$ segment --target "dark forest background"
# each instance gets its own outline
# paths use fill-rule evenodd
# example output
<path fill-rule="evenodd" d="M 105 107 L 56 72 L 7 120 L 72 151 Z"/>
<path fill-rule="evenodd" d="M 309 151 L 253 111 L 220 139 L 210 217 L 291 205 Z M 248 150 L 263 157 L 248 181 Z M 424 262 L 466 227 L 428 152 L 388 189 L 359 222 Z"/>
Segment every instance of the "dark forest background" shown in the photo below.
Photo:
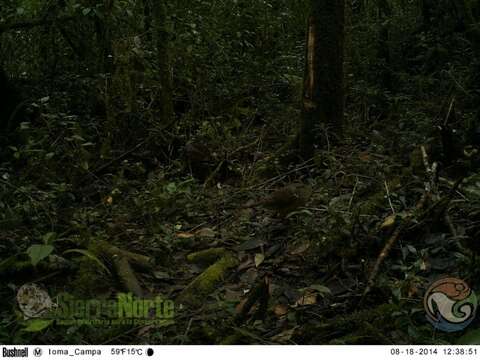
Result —
<path fill-rule="evenodd" d="M 425 318 L 423 296 L 431 281 L 446 275 L 462 279 L 474 290 L 479 287 L 480 223 L 480 4 L 479 0 L 142 0 L 2 0 L 0 7 L 0 292 L 0 343 L 165 344 L 480 344 L 477 319 L 464 331 L 452 334 L 437 332 Z M 119 292 L 129 292 L 141 298 L 161 297 L 175 301 L 175 317 L 153 325 L 98 326 L 90 324 L 60 325 L 45 315 L 52 305 L 43 297 L 48 293 L 54 303 L 60 295 L 75 299 L 113 299 Z M 33 301 L 40 298 L 40 316 L 25 317 L 22 305 Z M 26 293 L 21 286 L 34 283 Z"/>

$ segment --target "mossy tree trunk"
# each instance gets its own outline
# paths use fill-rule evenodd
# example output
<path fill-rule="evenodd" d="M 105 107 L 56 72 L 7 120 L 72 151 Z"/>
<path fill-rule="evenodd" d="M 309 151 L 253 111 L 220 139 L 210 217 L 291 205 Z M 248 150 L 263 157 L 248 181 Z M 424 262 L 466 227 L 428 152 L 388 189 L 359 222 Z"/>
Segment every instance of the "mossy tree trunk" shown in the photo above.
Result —
<path fill-rule="evenodd" d="M 167 13 L 165 1 L 161 0 L 150 4 L 154 21 L 154 29 L 157 52 L 158 73 L 160 84 L 160 104 L 161 120 L 163 124 L 167 125 L 172 123 L 174 118 L 173 101 L 173 91 L 170 58 L 170 35 L 167 22 Z"/>
<path fill-rule="evenodd" d="M 334 138 L 338 139 L 342 136 L 344 105 L 344 73 L 343 69 L 344 47 L 344 21 L 345 5 L 344 0 L 310 0 L 311 14 L 308 20 L 304 82 L 302 112 L 302 119 L 300 133 L 300 150 L 305 159 L 313 156 L 315 146 L 319 138 L 318 129 L 322 127 L 333 130 Z M 328 131 L 326 135 L 322 143 L 329 143 Z"/>

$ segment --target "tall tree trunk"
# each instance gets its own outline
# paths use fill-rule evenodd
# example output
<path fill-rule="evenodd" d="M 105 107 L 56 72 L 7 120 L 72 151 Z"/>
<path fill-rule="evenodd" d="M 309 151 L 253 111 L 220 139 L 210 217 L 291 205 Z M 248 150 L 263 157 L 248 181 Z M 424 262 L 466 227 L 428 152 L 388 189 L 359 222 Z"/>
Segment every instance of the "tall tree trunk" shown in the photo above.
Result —
<path fill-rule="evenodd" d="M 144 18 L 143 25 L 145 33 L 146 38 L 150 41 L 152 40 L 152 7 L 151 0 L 143 0 L 143 10 Z"/>
<path fill-rule="evenodd" d="M 433 4 L 432 0 L 421 0 L 421 5 L 422 21 L 423 29 L 426 30 L 430 29 L 431 25 L 432 25 L 433 15 L 433 8 L 434 4 Z"/>
<path fill-rule="evenodd" d="M 168 30 L 166 8 L 164 0 L 155 3 L 155 6 L 151 6 L 153 16 L 155 23 L 155 38 L 157 50 L 158 72 L 159 73 L 160 87 L 161 121 L 165 124 L 172 124 L 174 115 L 173 104 L 173 91 L 170 60 L 170 35 Z"/>
<path fill-rule="evenodd" d="M 344 0 L 311 0 L 311 14 L 308 21 L 307 35 L 302 114 L 302 122 L 300 132 L 300 151 L 305 158 L 309 158 L 313 155 L 315 144 L 319 137 L 316 133 L 320 127 L 331 128 L 337 140 L 342 136 L 344 104 L 344 81 L 343 69 L 344 47 L 344 17 L 345 7 Z M 327 134 L 326 142 L 330 142 Z"/>
<path fill-rule="evenodd" d="M 466 36 L 469 41 L 470 42 L 473 54 L 473 58 L 471 62 L 472 74 L 471 82 L 472 92 L 472 104 L 476 104 L 477 108 L 476 114 L 467 131 L 471 142 L 476 145 L 480 145 L 480 108 L 478 104 L 480 104 L 480 94 L 478 86 L 480 79 L 480 13 L 476 12 L 480 9 L 480 1 L 467 2 L 466 0 L 457 5 L 462 7 L 462 11 L 464 15 L 466 31 Z"/>
<path fill-rule="evenodd" d="M 476 14 L 476 6 L 480 5 L 480 1 L 459 0 L 455 1 L 451 0 L 452 2 L 452 6 L 455 10 L 457 15 L 457 22 L 460 26 L 460 30 L 467 32 L 471 27 L 473 25 L 478 24 L 479 17 L 477 16 L 480 14 Z"/>
<path fill-rule="evenodd" d="M 389 0 L 379 0 L 378 5 L 380 23 L 381 23 L 380 27 L 378 49 L 378 56 L 382 63 L 381 78 L 382 86 L 386 89 L 390 91 L 392 90 L 392 76 L 391 61 L 389 41 L 390 36 L 389 32 L 390 24 L 389 20 L 391 19 L 392 15 L 392 9 L 388 1 Z"/>
<path fill-rule="evenodd" d="M 8 138 L 23 119 L 24 113 L 22 103 L 22 98 L 19 92 L 8 76 L 2 65 L 0 64 L 0 99 L 1 104 L 0 109 L 0 145 L 4 139 Z"/>
<path fill-rule="evenodd" d="M 114 0 L 102 0 L 103 8 L 103 15 L 95 15 L 94 20 L 95 33 L 100 60 L 100 67 L 102 72 L 109 73 L 113 73 L 113 53 L 111 39 L 111 22 Z M 90 0 L 88 4 L 92 7 L 96 6 L 99 0 Z"/>

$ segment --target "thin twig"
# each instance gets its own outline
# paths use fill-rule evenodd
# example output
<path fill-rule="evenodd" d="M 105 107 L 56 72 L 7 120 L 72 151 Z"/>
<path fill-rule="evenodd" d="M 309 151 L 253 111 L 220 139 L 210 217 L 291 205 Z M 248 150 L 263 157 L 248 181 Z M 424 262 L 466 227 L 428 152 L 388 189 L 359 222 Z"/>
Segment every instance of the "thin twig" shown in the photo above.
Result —
<path fill-rule="evenodd" d="M 306 161 L 299 165 L 295 168 L 287 172 L 274 177 L 267 180 L 259 184 L 253 185 L 243 190 L 238 191 L 240 192 L 244 192 L 242 191 L 248 190 L 259 189 L 269 184 L 273 184 L 282 180 L 291 174 L 305 169 L 311 168 L 315 166 L 315 164 L 307 164 L 312 161 L 313 161 L 313 158 Z"/>
<path fill-rule="evenodd" d="M 356 178 L 356 181 L 353 189 L 352 194 L 349 201 L 348 210 L 349 212 L 351 209 L 351 207 L 353 202 L 354 196 L 355 198 L 356 191 L 358 184 L 358 178 Z"/>
<path fill-rule="evenodd" d="M 393 214 L 395 215 L 395 213 L 396 213 L 391 200 L 388 184 L 385 178 L 384 183 L 384 184 L 386 191 L 388 201 Z"/>

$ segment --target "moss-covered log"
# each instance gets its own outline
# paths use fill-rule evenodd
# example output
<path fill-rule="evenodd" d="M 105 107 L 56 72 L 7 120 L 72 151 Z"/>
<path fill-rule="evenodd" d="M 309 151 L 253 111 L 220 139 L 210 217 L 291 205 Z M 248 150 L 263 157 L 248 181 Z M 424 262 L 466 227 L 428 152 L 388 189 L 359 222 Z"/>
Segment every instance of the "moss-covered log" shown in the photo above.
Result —
<path fill-rule="evenodd" d="M 209 267 L 192 281 L 179 295 L 177 299 L 178 302 L 192 307 L 201 305 L 205 297 L 212 293 L 226 276 L 229 270 L 238 265 L 238 260 L 232 254 L 228 254 Z"/>

